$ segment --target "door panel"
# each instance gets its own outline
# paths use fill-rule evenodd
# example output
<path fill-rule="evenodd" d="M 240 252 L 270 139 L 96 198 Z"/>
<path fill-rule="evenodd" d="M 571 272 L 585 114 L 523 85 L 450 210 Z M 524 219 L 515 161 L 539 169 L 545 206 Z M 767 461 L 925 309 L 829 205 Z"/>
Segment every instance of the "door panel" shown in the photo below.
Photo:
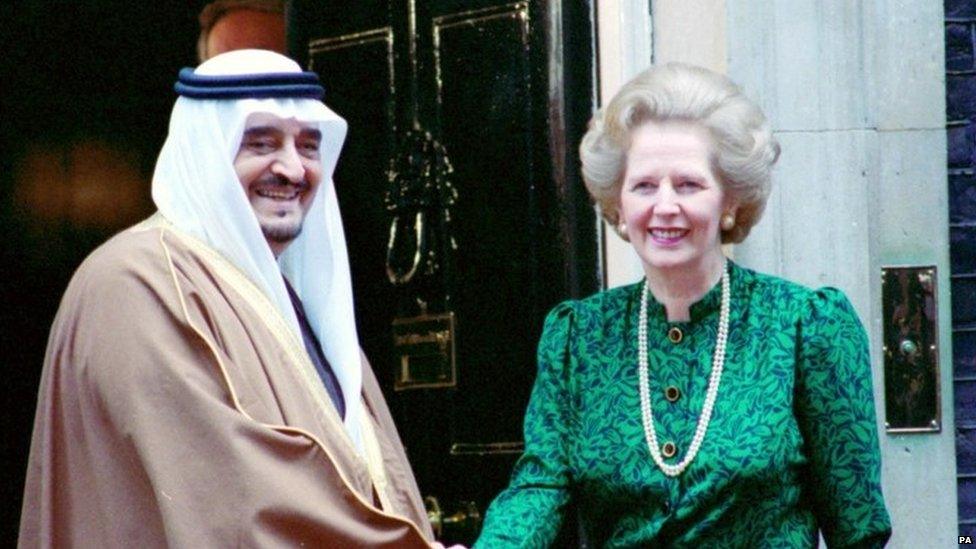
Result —
<path fill-rule="evenodd" d="M 535 234 L 531 229 L 535 216 L 532 140 L 545 138 L 532 134 L 530 81 L 525 53 L 528 45 L 527 9 L 524 4 L 514 9 L 509 5 L 498 9 L 433 18 L 435 73 L 437 77 L 440 134 L 454 165 L 459 198 L 456 210 L 457 220 L 456 302 L 459 354 L 464 357 L 459 390 L 474 396 L 458 401 L 459 420 L 456 433 L 460 442 L 518 441 L 520 436 L 511 423 L 523 413 L 534 371 L 532 356 L 536 341 L 526 335 L 538 332 Z"/>

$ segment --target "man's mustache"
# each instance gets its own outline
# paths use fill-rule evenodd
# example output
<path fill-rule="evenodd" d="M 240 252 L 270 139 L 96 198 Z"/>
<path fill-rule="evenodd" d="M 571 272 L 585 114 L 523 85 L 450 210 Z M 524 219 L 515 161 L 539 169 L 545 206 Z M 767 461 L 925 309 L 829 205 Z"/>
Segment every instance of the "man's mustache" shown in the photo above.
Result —
<path fill-rule="evenodd" d="M 267 174 L 256 180 L 255 183 L 260 186 L 292 186 L 296 187 L 300 190 L 305 190 L 309 188 L 310 184 L 306 178 L 302 178 L 300 181 L 296 182 L 280 174 Z"/>

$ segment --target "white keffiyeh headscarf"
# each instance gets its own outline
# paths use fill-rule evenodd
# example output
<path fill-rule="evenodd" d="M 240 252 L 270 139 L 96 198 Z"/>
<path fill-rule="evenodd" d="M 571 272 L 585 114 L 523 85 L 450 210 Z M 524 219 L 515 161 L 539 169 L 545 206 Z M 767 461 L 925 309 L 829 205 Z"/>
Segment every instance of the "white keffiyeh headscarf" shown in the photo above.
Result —
<path fill-rule="evenodd" d="M 308 319 L 339 382 L 346 405 L 345 429 L 361 454 L 363 446 L 358 426 L 361 415 L 361 356 L 355 324 L 351 280 L 345 239 L 332 176 L 347 130 L 346 122 L 318 100 L 301 98 L 246 99 L 196 99 L 179 96 L 173 109 L 168 135 L 158 160 L 152 182 L 152 197 L 161 214 L 175 226 L 213 247 L 240 269 L 268 296 L 301 341 L 300 327 L 280 274 L 288 278 L 304 305 Z M 259 112 L 318 125 L 321 133 L 322 181 L 305 219 L 302 232 L 275 261 L 232 164 L 241 142 L 247 116 Z M 260 50 L 238 50 L 216 56 L 197 67 L 194 75 L 245 75 L 302 72 L 297 63 L 277 53 Z"/>

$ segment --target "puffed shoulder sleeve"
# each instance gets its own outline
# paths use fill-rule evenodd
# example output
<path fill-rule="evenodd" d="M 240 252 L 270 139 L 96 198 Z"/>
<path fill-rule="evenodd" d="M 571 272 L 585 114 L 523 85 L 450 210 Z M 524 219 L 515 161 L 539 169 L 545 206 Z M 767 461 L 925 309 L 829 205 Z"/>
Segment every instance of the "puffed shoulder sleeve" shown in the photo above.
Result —
<path fill-rule="evenodd" d="M 829 547 L 882 547 L 891 534 L 890 520 L 883 499 L 880 480 L 880 454 L 873 395 L 870 357 L 866 333 L 853 307 L 843 293 L 833 288 L 823 288 L 813 293 L 800 319 L 795 408 L 809 460 L 806 490 L 825 539 Z"/>
<path fill-rule="evenodd" d="M 562 521 L 563 509 L 568 501 L 571 476 L 568 459 L 570 438 L 575 430 L 576 415 L 574 410 L 570 378 L 574 362 L 572 349 L 575 317 L 574 302 L 566 302 L 553 309 L 548 315 L 538 347 L 538 372 L 524 420 L 525 451 L 516 464 L 510 484 L 494 501 L 488 509 L 483 531 L 475 547 L 549 547 L 556 536 Z"/>

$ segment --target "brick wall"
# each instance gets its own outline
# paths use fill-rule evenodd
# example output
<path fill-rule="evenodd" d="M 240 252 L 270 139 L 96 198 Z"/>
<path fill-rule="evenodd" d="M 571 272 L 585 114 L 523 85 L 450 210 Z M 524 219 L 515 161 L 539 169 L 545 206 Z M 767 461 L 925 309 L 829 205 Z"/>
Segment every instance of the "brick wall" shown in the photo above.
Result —
<path fill-rule="evenodd" d="M 946 28 L 946 73 L 951 276 L 956 434 L 958 489 L 958 511 L 960 535 L 976 536 L 976 54 L 976 0 L 945 0 Z"/>

